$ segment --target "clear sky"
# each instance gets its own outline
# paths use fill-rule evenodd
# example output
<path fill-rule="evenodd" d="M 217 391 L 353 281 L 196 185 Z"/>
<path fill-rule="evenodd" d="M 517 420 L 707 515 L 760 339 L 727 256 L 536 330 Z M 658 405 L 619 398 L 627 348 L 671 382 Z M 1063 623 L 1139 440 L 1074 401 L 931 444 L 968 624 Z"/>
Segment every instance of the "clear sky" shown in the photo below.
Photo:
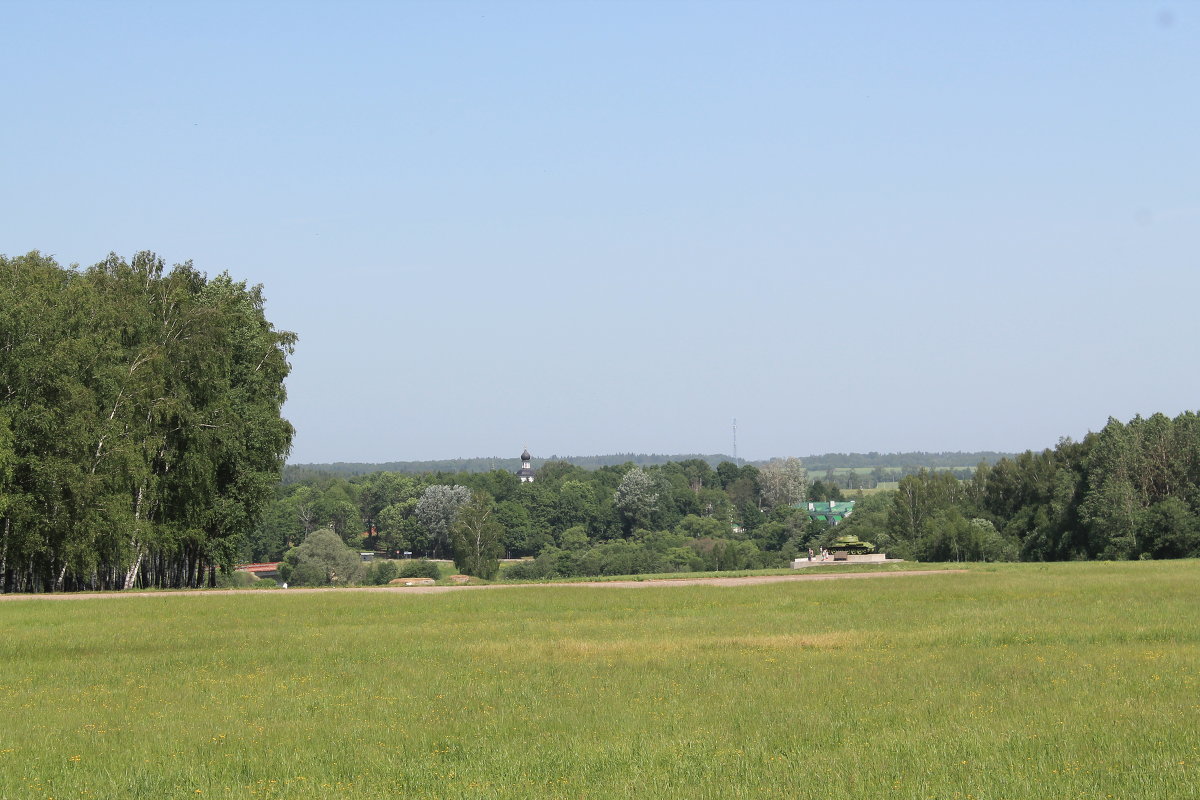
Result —
<path fill-rule="evenodd" d="M 35 2 L 1 1 L 0 251 L 12 256 L 36 249 L 81 266 L 144 249 L 265 286 L 268 318 L 299 336 L 285 413 L 298 429 L 291 462 L 380 461 L 463 457 L 638 452 L 729 452 L 736 417 L 739 456 L 752 459 L 840 451 L 1040 449 L 1132 415 L 1200 409 L 1200 2 L 393 2 Z"/>

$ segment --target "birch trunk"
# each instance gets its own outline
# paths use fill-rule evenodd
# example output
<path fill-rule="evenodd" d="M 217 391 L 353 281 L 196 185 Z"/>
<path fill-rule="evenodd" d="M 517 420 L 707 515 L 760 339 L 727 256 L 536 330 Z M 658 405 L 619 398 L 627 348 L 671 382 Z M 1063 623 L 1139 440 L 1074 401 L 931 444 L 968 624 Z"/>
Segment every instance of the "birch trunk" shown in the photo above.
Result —
<path fill-rule="evenodd" d="M 124 580 L 123 589 L 126 590 L 133 588 L 145 553 L 135 539 L 134 545 L 137 549 L 135 560 L 126 573 Z"/>
<path fill-rule="evenodd" d="M 131 541 L 131 545 L 135 552 L 134 561 L 126 573 L 123 586 L 124 591 L 133 587 L 144 556 L 144 548 L 135 535 Z M 144 490 L 144 484 L 138 490 L 135 498 L 134 517 L 135 528 L 140 518 L 140 511 Z"/>
<path fill-rule="evenodd" d="M 0 550 L 0 592 L 6 591 L 8 587 L 8 581 L 7 560 L 9 536 L 11 531 L 11 519 L 6 517 L 4 521 L 3 546 Z"/>

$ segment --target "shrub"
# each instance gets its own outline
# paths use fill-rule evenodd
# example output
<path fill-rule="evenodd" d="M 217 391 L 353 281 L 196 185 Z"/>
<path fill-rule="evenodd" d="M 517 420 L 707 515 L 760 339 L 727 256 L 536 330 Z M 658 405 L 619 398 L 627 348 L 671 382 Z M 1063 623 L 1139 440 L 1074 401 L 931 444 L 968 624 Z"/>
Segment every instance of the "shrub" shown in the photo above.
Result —
<path fill-rule="evenodd" d="M 558 549 L 552 545 L 546 545 L 534 560 L 508 566 L 503 574 L 505 578 L 516 580 L 540 580 L 583 575 L 580 565 L 583 553 Z"/>
<path fill-rule="evenodd" d="M 345 544 L 334 530 L 326 528 L 311 532 L 302 544 L 289 550 L 279 568 L 280 576 L 284 581 L 300 586 L 344 585 L 355 582 L 364 571 L 360 555 Z"/>
<path fill-rule="evenodd" d="M 703 561 L 705 570 L 715 571 L 757 569 L 761 567 L 763 562 L 762 555 L 754 542 L 722 539 L 703 538 L 692 541 L 689 545 Z"/>
<path fill-rule="evenodd" d="M 597 545 L 583 557 L 581 567 L 584 575 L 628 575 L 654 573 L 666 571 L 666 559 L 640 542 L 616 540 Z"/>
<path fill-rule="evenodd" d="M 391 580 L 397 577 L 398 571 L 395 562 L 386 560 L 372 562 L 367 568 L 362 582 L 369 585 L 385 585 Z"/>
<path fill-rule="evenodd" d="M 405 578 L 422 577 L 431 578 L 437 580 L 441 578 L 441 570 L 437 564 L 426 559 L 417 559 L 404 562 L 399 568 L 397 575 L 395 577 Z"/>
<path fill-rule="evenodd" d="M 504 573 L 505 578 L 515 580 L 540 580 L 565 577 L 632 575 L 678 571 L 691 571 L 704 567 L 703 559 L 688 547 L 672 546 L 684 538 L 662 533 L 645 533 L 642 541 L 615 540 L 601 543 L 586 551 L 561 550 L 552 546 L 545 547 L 536 559 L 509 566 Z"/>
<path fill-rule="evenodd" d="M 520 580 L 533 580 L 538 579 L 544 576 L 538 574 L 537 564 L 535 560 L 526 560 L 521 562 L 509 565 L 504 568 L 501 574 L 501 579 Z"/>

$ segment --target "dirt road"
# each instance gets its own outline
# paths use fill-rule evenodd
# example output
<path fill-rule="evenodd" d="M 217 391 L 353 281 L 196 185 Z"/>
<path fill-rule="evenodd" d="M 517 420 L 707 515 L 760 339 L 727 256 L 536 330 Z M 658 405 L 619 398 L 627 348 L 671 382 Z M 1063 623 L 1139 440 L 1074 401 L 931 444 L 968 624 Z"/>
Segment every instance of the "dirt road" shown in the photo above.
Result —
<path fill-rule="evenodd" d="M 0 594 L 0 601 L 33 600 L 64 600 L 124 597 L 163 598 L 185 596 L 208 596 L 237 594 L 249 597 L 289 595 L 322 592 L 390 592 L 412 594 L 423 594 L 491 589 L 592 587 L 601 588 L 633 588 L 708 585 L 722 587 L 732 587 L 770 583 L 889 578 L 941 575 L 967 572 L 966 570 L 954 569 L 950 570 L 915 570 L 887 572 L 828 573 L 812 574 L 632 580 L 534 584 L 492 584 L 449 586 L 403 586 L 324 588 L 293 588 L 285 590 L 212 590 L 146 591 L 42 594 Z"/>

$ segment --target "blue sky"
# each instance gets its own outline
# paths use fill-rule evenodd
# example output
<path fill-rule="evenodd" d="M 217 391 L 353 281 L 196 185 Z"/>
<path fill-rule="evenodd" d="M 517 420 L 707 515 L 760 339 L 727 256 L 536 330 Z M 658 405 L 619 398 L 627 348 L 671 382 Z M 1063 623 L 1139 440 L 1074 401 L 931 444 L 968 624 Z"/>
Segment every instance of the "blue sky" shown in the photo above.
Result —
<path fill-rule="evenodd" d="M 638 452 L 729 452 L 736 417 L 739 455 L 748 459 L 842 451 L 1041 449 L 1119 418 L 1199 408 L 1200 283 L 1200 2 L 568 2 L 524 3 L 14 2 L 0 3 L 3 195 L 0 199 L 0 253 L 44 252 L 83 265 L 144 249 L 265 286 L 270 320 L 300 335 L 285 413 L 298 429 L 292 462 L 377 461 L 463 457 Z"/>

